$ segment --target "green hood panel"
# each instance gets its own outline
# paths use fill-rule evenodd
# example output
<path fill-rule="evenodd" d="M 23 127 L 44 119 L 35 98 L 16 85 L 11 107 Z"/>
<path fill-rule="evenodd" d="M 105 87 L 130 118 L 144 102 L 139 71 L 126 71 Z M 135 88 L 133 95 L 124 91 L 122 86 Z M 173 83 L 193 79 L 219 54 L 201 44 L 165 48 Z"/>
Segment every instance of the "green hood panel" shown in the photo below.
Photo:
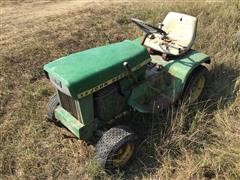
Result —
<path fill-rule="evenodd" d="M 150 61 L 149 55 L 146 49 L 141 45 L 129 40 L 125 40 L 125 41 L 91 49 L 69 55 L 70 56 L 63 57 L 47 64 L 44 66 L 44 70 L 48 73 L 48 75 L 53 77 L 59 81 L 68 88 L 72 96 L 75 97 L 81 92 L 83 92 L 95 87 L 100 84 L 110 80 L 121 74 L 126 72 L 126 68 L 122 65 L 126 60 L 131 68 L 138 66 L 147 60 Z M 135 68 L 136 71 L 139 68 Z"/>

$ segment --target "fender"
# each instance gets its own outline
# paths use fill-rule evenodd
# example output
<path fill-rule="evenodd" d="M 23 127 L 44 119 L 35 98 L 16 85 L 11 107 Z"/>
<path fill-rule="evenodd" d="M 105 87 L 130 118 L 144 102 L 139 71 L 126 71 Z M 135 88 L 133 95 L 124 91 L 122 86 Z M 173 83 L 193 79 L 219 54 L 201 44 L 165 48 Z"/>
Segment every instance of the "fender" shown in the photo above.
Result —
<path fill-rule="evenodd" d="M 185 56 L 178 57 L 173 60 L 166 61 L 162 59 L 157 59 L 157 64 L 163 67 L 163 70 L 165 73 L 164 77 L 168 77 L 169 78 L 164 78 L 165 80 L 165 84 L 170 82 L 166 82 L 170 79 L 172 87 L 169 89 L 175 89 L 172 93 L 174 101 L 176 101 L 180 95 L 183 90 L 188 79 L 192 72 L 198 67 L 202 64 L 205 63 L 210 64 L 211 61 L 209 56 L 203 53 L 201 53 L 195 50 L 191 50 L 187 53 L 183 55 Z M 153 57 L 153 61 L 154 63 L 154 59 Z"/>
<path fill-rule="evenodd" d="M 175 103 L 181 95 L 183 91 L 189 77 L 194 70 L 204 63 L 210 63 L 210 57 L 204 54 L 194 50 L 191 50 L 183 56 L 177 57 L 168 61 L 162 59 L 162 57 L 158 55 L 151 55 L 151 62 L 155 64 L 160 67 L 159 75 L 155 77 L 151 77 L 146 79 L 133 89 L 130 98 L 129 96 L 128 104 L 135 109 L 140 112 L 144 113 L 148 113 L 152 112 L 153 107 L 151 104 L 151 100 L 148 99 L 156 99 L 158 97 L 158 105 L 162 107 L 161 110 L 165 107 Z"/>

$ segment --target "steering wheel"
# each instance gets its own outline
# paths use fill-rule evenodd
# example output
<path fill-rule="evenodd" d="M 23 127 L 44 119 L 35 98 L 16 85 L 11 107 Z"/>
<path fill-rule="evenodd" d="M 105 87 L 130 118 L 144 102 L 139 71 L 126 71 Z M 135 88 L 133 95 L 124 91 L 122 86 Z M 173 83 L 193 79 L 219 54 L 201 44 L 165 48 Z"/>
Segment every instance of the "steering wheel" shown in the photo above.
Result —
<path fill-rule="evenodd" d="M 162 29 L 151 25 L 144 22 L 144 21 L 134 18 L 130 19 L 132 20 L 132 22 L 136 24 L 140 29 L 146 33 L 141 43 L 143 45 L 147 37 L 151 34 L 157 33 L 161 35 L 164 39 L 167 35 L 167 33 L 163 30 Z"/>
<path fill-rule="evenodd" d="M 144 21 L 134 18 L 131 19 L 133 23 L 134 23 L 143 31 L 147 34 L 149 35 L 150 34 L 157 33 L 163 36 L 163 37 L 167 36 L 167 33 L 163 30 L 159 28 L 146 23 Z"/>

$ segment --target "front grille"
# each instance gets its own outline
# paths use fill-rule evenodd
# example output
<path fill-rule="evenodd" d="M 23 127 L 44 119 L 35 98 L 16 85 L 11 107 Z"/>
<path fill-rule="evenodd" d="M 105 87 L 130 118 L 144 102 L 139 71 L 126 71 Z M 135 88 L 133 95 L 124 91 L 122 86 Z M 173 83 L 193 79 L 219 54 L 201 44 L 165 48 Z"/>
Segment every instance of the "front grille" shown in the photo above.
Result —
<path fill-rule="evenodd" d="M 78 119 L 77 111 L 76 108 L 75 101 L 69 96 L 65 94 L 60 91 L 58 91 L 59 98 L 61 103 L 61 106 L 72 115 L 77 119 Z"/>

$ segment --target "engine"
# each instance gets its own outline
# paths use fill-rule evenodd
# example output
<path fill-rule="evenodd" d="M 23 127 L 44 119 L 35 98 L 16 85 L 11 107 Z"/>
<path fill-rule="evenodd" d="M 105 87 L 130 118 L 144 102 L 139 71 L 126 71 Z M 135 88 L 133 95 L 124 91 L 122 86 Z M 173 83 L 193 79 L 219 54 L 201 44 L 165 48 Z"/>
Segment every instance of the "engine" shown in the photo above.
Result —
<path fill-rule="evenodd" d="M 110 85 L 95 93 L 94 94 L 94 112 L 95 116 L 101 120 L 103 120 L 107 121 L 112 119 L 116 116 L 120 114 L 122 112 L 127 108 L 127 99 L 122 95 L 120 91 L 120 87 L 118 83 L 115 83 Z"/>

